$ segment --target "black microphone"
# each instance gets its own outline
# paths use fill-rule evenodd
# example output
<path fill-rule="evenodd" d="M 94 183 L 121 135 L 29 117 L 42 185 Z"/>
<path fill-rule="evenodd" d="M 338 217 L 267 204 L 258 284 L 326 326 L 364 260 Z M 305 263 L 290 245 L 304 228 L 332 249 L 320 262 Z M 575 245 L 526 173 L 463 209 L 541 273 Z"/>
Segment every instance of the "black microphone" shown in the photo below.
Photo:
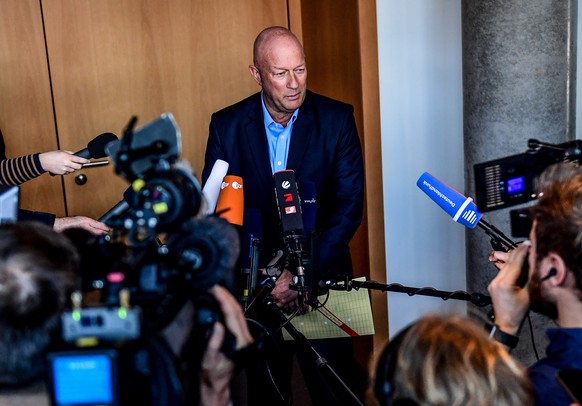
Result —
<path fill-rule="evenodd" d="M 311 289 L 310 294 L 313 301 L 316 297 L 316 289 L 320 294 L 324 290 L 317 290 L 320 283 L 318 279 L 319 264 L 318 259 L 319 255 L 318 242 L 318 234 L 316 228 L 317 200 L 316 186 L 314 182 L 307 180 L 300 182 L 300 192 L 302 216 L 304 228 L 304 238 L 308 245 L 310 264 L 310 271 L 306 276 L 306 283 Z"/>
<path fill-rule="evenodd" d="M 301 209 L 301 203 L 293 170 L 283 170 L 274 173 L 275 192 L 280 215 L 283 234 L 287 252 L 287 260 L 290 266 L 296 269 L 293 279 L 293 284 L 290 288 L 298 291 L 298 299 L 301 307 L 306 300 L 311 300 L 306 283 L 306 268 L 310 266 L 309 256 L 304 247 L 304 228 Z"/>
<path fill-rule="evenodd" d="M 295 174 L 293 170 L 283 170 L 274 173 L 275 192 L 277 200 L 283 233 L 284 237 L 299 235 L 303 235 L 304 230 L 301 209 L 301 205 L 295 178 Z"/>
<path fill-rule="evenodd" d="M 92 140 L 88 143 L 87 147 L 74 153 L 74 155 L 88 159 L 97 159 L 102 158 L 107 156 L 107 152 L 105 150 L 106 147 L 110 142 L 118 140 L 118 138 L 115 134 L 111 133 L 104 133 L 99 135 Z"/>
<path fill-rule="evenodd" d="M 123 199 L 114 206 L 97 220 L 109 226 L 114 226 L 112 222 L 125 213 L 131 208 L 131 203 L 135 196 L 135 192 L 131 185 L 123 192 Z"/>

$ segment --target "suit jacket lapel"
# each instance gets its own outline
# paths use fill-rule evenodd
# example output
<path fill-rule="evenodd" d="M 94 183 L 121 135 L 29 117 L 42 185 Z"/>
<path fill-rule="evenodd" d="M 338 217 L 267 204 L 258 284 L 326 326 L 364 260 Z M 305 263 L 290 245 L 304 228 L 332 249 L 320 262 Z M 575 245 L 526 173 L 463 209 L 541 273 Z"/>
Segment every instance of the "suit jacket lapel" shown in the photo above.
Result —
<path fill-rule="evenodd" d="M 248 143 L 248 152 L 252 158 L 251 160 L 256 166 L 255 170 L 256 174 L 264 184 L 266 188 L 272 188 L 272 171 L 269 158 L 268 146 L 262 113 L 262 108 L 261 104 L 260 93 L 256 99 L 256 108 L 251 109 L 249 116 L 249 121 L 246 127 L 246 136 Z"/>
<path fill-rule="evenodd" d="M 300 110 L 296 120 L 293 126 L 288 158 L 287 163 L 287 168 L 295 171 L 296 172 L 300 171 L 303 163 L 303 159 L 305 155 L 304 149 L 309 147 L 311 137 L 315 136 L 315 121 L 308 92 L 305 100 Z"/>

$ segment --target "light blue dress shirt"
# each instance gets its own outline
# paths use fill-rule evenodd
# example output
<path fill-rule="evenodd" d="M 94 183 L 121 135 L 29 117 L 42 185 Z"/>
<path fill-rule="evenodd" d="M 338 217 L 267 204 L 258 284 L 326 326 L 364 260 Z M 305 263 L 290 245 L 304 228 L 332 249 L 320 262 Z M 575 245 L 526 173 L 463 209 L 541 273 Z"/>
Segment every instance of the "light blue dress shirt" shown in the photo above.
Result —
<path fill-rule="evenodd" d="M 298 115 L 299 109 L 295 110 L 286 127 L 273 120 L 266 107 L 264 101 L 263 94 L 261 94 L 262 107 L 263 111 L 264 122 L 269 148 L 269 154 L 272 171 L 272 173 L 286 169 L 290 142 L 293 125 Z"/>

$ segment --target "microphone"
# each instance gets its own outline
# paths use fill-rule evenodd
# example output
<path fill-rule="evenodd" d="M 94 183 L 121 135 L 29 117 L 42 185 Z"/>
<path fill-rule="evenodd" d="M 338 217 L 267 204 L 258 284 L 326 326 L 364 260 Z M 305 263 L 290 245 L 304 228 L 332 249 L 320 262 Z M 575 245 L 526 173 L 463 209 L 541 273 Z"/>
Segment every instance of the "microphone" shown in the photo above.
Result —
<path fill-rule="evenodd" d="M 495 240 L 495 243 L 501 244 L 493 249 L 507 251 L 517 247 L 517 244 L 507 237 L 499 230 L 495 227 L 489 224 L 482 218 L 483 214 L 479 212 L 472 198 L 465 196 L 434 177 L 427 172 L 420 176 L 416 185 L 456 221 L 470 228 L 474 228 L 478 225 L 485 230 L 488 235 Z"/>
<path fill-rule="evenodd" d="M 104 133 L 99 135 L 92 140 L 88 143 L 87 147 L 74 153 L 74 155 L 84 158 L 89 159 L 93 158 L 94 159 L 102 158 L 107 156 L 106 147 L 110 142 L 118 140 L 118 138 L 115 134 L 111 133 Z"/>
<path fill-rule="evenodd" d="M 262 220 L 261 211 L 256 208 L 249 208 L 246 214 L 243 231 L 242 264 L 242 270 L 244 282 L 242 286 L 242 299 L 245 309 L 249 306 L 249 300 L 254 294 L 254 292 L 257 287 L 259 260 L 260 246 L 262 238 Z"/>
<path fill-rule="evenodd" d="M 243 239 L 245 246 L 243 246 L 243 252 L 244 254 L 242 266 L 245 268 L 252 266 L 252 262 L 253 246 L 255 242 L 260 242 L 262 239 L 262 228 L 263 228 L 261 211 L 257 208 L 249 208 L 247 211 L 244 223 L 243 235 Z"/>
<path fill-rule="evenodd" d="M 131 206 L 129 202 L 133 200 L 135 196 L 135 192 L 131 185 L 123 192 L 123 199 L 120 201 L 108 211 L 97 220 L 109 226 L 113 226 L 112 221 L 125 213 L 129 210 Z"/>
<path fill-rule="evenodd" d="M 304 231 L 300 200 L 295 179 L 295 174 L 293 170 L 283 170 L 274 173 L 275 192 L 277 200 L 282 227 L 284 237 L 295 235 L 303 235 Z"/>
<path fill-rule="evenodd" d="M 483 229 L 491 239 L 491 244 L 495 250 L 502 251 L 508 251 L 517 247 L 517 244 L 510 239 L 494 226 L 488 223 L 482 218 L 483 214 L 479 212 L 472 198 L 465 196 L 434 177 L 427 172 L 424 172 L 417 181 L 417 186 L 446 212 L 453 220 L 470 228 L 475 228 L 477 225 Z M 528 277 L 528 264 L 525 260 L 520 276 L 516 282 L 518 286 L 523 287 L 527 281 Z"/>
<path fill-rule="evenodd" d="M 472 198 L 466 197 L 435 178 L 427 172 L 420 176 L 417 182 L 417 186 L 445 211 L 453 220 L 462 224 L 470 228 L 475 228 L 482 217 L 482 213 L 478 212 Z"/>
<path fill-rule="evenodd" d="M 316 283 L 317 279 L 316 275 L 318 272 L 319 266 L 318 259 L 319 255 L 318 238 L 316 227 L 317 201 L 316 184 L 311 181 L 302 181 L 300 184 L 301 209 L 304 228 L 304 237 L 309 246 L 310 270 L 306 279 L 306 285 L 312 287 L 312 298 L 317 298 L 314 294 L 317 289 Z"/>
<path fill-rule="evenodd" d="M 244 204 L 243 182 L 242 177 L 233 175 L 227 175 L 222 182 L 216 205 L 216 214 L 220 217 L 225 219 L 232 224 L 242 226 L 243 222 Z"/>
<path fill-rule="evenodd" d="M 229 165 L 226 161 L 217 159 L 213 166 L 210 174 L 202 190 L 202 193 L 206 200 L 207 204 L 204 214 L 209 215 L 214 213 L 223 180 L 227 173 Z"/>
<path fill-rule="evenodd" d="M 306 267 L 310 267 L 310 261 L 303 244 L 304 234 L 304 228 L 301 210 L 301 201 L 297 189 L 297 185 L 295 179 L 295 174 L 293 170 L 282 170 L 274 173 L 275 192 L 282 226 L 283 235 L 287 250 L 287 261 L 289 265 L 297 269 L 293 278 L 293 284 L 289 288 L 298 291 L 298 298 L 300 306 L 311 299 L 309 288 L 306 283 Z"/>
<path fill-rule="evenodd" d="M 304 231 L 304 236 L 309 239 L 313 230 L 315 229 L 317 205 L 316 196 L 316 190 L 315 183 L 311 181 L 303 181 L 300 186 L 301 208 Z"/>

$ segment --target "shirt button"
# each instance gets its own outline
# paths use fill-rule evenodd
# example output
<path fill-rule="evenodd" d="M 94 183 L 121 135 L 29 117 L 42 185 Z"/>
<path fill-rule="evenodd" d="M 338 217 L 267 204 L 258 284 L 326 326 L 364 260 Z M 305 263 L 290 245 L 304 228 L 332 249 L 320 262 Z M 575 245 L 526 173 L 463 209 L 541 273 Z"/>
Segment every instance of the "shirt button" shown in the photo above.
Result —
<path fill-rule="evenodd" d="M 278 166 L 281 166 L 282 164 L 281 160 L 280 162 L 279 160 L 277 163 Z"/>

